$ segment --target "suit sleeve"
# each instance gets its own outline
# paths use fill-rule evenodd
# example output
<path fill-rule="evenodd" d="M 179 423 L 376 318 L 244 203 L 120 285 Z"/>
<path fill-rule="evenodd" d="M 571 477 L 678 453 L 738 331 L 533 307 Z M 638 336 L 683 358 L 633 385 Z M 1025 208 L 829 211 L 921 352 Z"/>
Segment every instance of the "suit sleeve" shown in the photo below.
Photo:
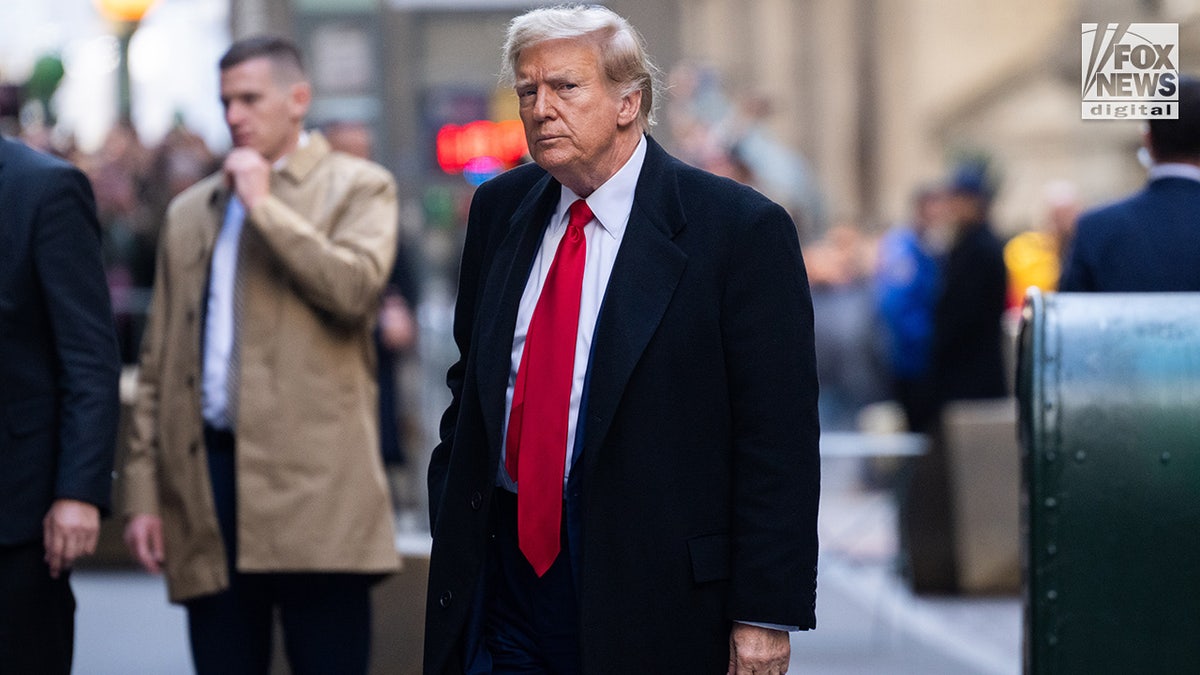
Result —
<path fill-rule="evenodd" d="M 57 170 L 43 180 L 45 186 L 36 220 L 33 248 L 34 262 L 53 332 L 54 346 L 61 368 L 56 383 L 61 408 L 55 497 L 86 501 L 106 511 L 110 506 L 111 476 L 119 412 L 118 386 L 120 363 L 109 295 L 100 252 L 100 234 L 91 187 L 82 173 L 74 169 Z"/>
<path fill-rule="evenodd" d="M 733 538 L 730 619 L 808 629 L 815 626 L 815 595 L 817 552 L 817 518 L 820 476 L 816 373 L 812 303 L 795 228 L 782 208 L 770 203 L 740 234 L 732 250 L 727 282 L 722 301 L 722 328 L 733 417 Z"/>
<path fill-rule="evenodd" d="M 345 198 L 339 217 L 327 235 L 305 217 L 273 195 L 263 200 L 248 215 L 248 223 L 253 223 L 304 298 L 313 305 L 348 323 L 357 323 L 374 317 L 395 257 L 398 235 L 398 209 L 394 181 L 380 169 L 373 171 L 361 170 Z"/>

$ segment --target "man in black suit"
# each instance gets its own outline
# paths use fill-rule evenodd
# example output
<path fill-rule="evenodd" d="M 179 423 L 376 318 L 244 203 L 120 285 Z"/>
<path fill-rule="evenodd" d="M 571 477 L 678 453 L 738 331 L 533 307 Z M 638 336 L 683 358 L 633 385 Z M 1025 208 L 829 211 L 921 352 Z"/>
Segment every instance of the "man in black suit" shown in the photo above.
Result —
<path fill-rule="evenodd" d="M 66 163 L 37 152 L 17 142 L 0 137 L 0 425 L 0 616 L 0 671 L 18 673 L 69 673 L 72 659 L 75 602 L 67 579 L 74 559 L 95 551 L 101 511 L 108 508 L 114 447 L 119 408 L 117 388 L 120 366 L 108 292 L 100 255 L 100 234 L 91 187 L 83 174 Z"/>
<path fill-rule="evenodd" d="M 648 135 L 655 85 L 640 37 L 625 20 L 603 7 L 535 9 L 510 23 L 505 74 L 515 88 L 533 163 L 481 185 L 471 206 L 456 309 L 455 334 L 461 357 L 447 374 L 452 397 L 428 471 L 433 539 L 426 626 L 425 672 L 684 673 L 782 673 L 790 659 L 789 630 L 814 628 L 819 482 L 817 400 L 811 299 L 795 228 L 784 209 L 744 186 L 688 166 L 671 157 Z"/>
<path fill-rule="evenodd" d="M 942 263 L 938 293 L 933 309 L 933 325 L 930 358 L 930 443 L 928 451 L 913 462 L 908 488 L 898 517 L 907 560 L 903 561 L 913 590 L 919 593 L 952 593 L 958 591 L 948 451 L 941 417 L 947 404 L 954 401 L 1003 398 L 1008 391 L 1004 367 L 1002 321 L 1007 295 L 1007 278 L 1002 245 L 992 230 L 988 215 L 993 191 L 984 164 L 966 161 L 955 169 L 946 187 L 947 206 L 954 239 Z"/>
<path fill-rule="evenodd" d="M 1179 119 L 1150 119 L 1144 141 L 1153 163 L 1149 170 L 1149 181 L 1143 189 L 1124 200 L 1087 212 L 1080 217 L 1074 240 L 1060 280 L 1059 290 L 1065 292 L 1127 292 L 1200 291 L 1200 81 L 1184 76 L 1179 83 Z"/>

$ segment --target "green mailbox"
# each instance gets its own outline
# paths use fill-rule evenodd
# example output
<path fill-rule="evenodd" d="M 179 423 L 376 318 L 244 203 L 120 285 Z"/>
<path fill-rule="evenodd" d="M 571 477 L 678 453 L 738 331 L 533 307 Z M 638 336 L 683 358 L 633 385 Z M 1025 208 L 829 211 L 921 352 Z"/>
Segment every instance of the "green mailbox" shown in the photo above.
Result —
<path fill-rule="evenodd" d="M 1027 298 L 1022 317 L 1017 378 L 1023 458 L 1023 493 L 1025 624 L 1025 669 L 1027 673 L 1133 673 L 1200 673 L 1200 294 L 1041 294 L 1034 290 Z"/>

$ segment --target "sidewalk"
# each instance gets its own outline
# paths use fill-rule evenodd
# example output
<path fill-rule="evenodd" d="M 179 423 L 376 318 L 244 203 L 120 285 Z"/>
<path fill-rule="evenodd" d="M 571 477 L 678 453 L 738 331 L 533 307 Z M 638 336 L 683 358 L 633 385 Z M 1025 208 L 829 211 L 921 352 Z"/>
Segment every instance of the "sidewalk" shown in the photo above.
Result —
<path fill-rule="evenodd" d="M 818 630 L 794 635 L 791 672 L 836 675 L 882 674 L 1013 675 L 1020 673 L 1021 605 L 1016 598 L 915 598 L 897 578 L 878 565 L 854 566 L 841 561 L 833 561 L 821 565 L 818 594 Z"/>
<path fill-rule="evenodd" d="M 861 490 L 858 485 L 858 460 L 826 458 L 822 464 L 822 502 L 819 523 L 821 550 L 817 600 L 817 631 L 792 635 L 793 657 L 790 672 L 828 674 L 1015 675 L 1021 672 L 1022 609 L 1020 597 L 916 596 L 895 571 L 898 547 L 895 502 L 887 490 Z"/>

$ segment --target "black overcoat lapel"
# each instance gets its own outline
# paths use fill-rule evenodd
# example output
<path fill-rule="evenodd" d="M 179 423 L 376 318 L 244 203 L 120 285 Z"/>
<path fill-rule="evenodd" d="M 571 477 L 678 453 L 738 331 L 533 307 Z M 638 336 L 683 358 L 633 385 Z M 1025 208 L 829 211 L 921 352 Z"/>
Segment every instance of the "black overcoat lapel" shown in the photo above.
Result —
<path fill-rule="evenodd" d="M 686 226 L 675 174 L 670 165 L 671 159 L 655 141 L 647 139 L 649 143 L 627 228 L 615 262 L 596 327 L 589 378 L 583 456 L 585 467 L 592 467 L 602 454 L 602 444 L 631 375 L 664 316 L 686 267 L 687 256 L 672 240 Z"/>
<path fill-rule="evenodd" d="M 475 339 L 475 349 L 480 359 L 478 366 L 480 397 L 489 449 L 489 461 L 493 464 L 498 461 L 504 424 L 508 379 L 511 368 L 511 356 L 517 313 L 526 283 L 545 228 L 560 195 L 560 185 L 547 175 L 537 182 L 507 223 L 507 232 L 496 251 L 477 306 L 481 308 L 496 308 L 489 316 L 480 316 L 480 329 Z"/>

